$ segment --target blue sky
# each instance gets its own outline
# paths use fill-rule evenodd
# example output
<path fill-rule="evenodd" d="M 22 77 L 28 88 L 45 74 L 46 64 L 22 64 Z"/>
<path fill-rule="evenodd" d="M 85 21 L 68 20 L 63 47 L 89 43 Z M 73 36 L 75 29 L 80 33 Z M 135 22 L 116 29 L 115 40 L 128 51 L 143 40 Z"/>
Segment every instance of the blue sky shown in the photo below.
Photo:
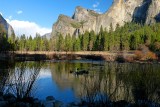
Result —
<path fill-rule="evenodd" d="M 81 6 L 85 8 L 94 10 L 98 12 L 104 13 L 111 5 L 113 0 L 0 0 L 0 12 L 3 16 L 13 27 L 17 35 L 19 35 L 23 33 L 33 36 L 35 32 L 39 32 L 41 34 L 48 33 L 46 32 L 51 32 L 51 29 L 53 24 L 57 19 L 60 13 L 68 16 L 72 16 L 74 12 L 76 6 Z M 33 32 L 31 30 L 34 30 L 34 31 Z M 35 28 L 36 28 L 35 31 L 34 28 Z M 31 32 L 33 33 L 28 33 Z M 25 26 L 26 24 L 26 28 Z"/>

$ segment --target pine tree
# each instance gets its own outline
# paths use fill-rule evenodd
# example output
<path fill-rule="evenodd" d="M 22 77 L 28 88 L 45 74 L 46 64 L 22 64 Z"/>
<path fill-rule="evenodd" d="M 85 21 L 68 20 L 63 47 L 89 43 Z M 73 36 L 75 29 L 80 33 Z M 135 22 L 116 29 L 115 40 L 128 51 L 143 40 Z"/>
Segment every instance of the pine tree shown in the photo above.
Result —
<path fill-rule="evenodd" d="M 64 49 L 64 40 L 62 34 L 59 34 L 57 42 L 56 46 L 57 44 L 56 48 L 57 47 L 58 52 L 59 51 L 63 51 Z"/>
<path fill-rule="evenodd" d="M 87 30 L 82 37 L 82 49 L 83 51 L 87 51 L 88 50 L 89 40 L 89 32 Z"/>
<path fill-rule="evenodd" d="M 89 43 L 88 47 L 89 51 L 92 51 L 94 48 L 94 44 L 96 37 L 95 32 L 92 30 L 89 34 Z"/>
<path fill-rule="evenodd" d="M 69 33 L 67 36 L 66 34 L 65 41 L 65 51 L 71 51 L 72 49 L 72 39 Z"/>

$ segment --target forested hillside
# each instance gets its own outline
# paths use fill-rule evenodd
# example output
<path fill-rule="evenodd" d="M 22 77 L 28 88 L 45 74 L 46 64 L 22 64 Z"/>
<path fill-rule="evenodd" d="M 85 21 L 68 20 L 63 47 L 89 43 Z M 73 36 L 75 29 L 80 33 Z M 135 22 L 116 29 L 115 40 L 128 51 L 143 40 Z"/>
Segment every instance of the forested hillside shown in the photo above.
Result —
<path fill-rule="evenodd" d="M 148 47 L 149 47 L 150 50 L 155 51 L 159 51 L 160 49 L 160 23 L 159 23 L 152 25 L 142 25 L 134 23 L 126 23 L 123 27 L 119 27 L 119 25 L 118 24 L 115 31 L 114 32 L 111 24 L 110 26 L 110 30 L 108 31 L 101 26 L 101 31 L 97 34 L 93 31 L 90 32 L 86 31 L 78 36 L 67 34 L 69 35 L 63 35 L 59 34 L 53 38 L 52 37 L 49 41 L 47 38 L 41 37 L 38 33 L 35 38 L 32 38 L 32 36 L 28 37 L 27 38 L 24 34 L 20 37 L 16 37 L 12 36 L 8 39 L 8 42 L 12 45 L 8 48 L 10 48 L 10 50 L 14 50 L 19 51 L 17 50 L 24 51 L 114 51 L 133 50 L 137 50 L 140 46 L 144 45 Z M 1 47 L 1 50 L 3 50 L 3 47 Z M 4 39 L 3 42 L 5 42 Z"/>

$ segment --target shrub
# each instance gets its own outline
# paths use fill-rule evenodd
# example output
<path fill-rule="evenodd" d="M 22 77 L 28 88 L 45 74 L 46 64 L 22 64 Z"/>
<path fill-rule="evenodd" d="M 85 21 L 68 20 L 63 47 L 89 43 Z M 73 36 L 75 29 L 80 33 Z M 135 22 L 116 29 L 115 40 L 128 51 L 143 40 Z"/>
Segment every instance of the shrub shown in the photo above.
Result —
<path fill-rule="evenodd" d="M 150 51 L 144 56 L 145 60 L 156 60 L 157 58 L 156 54 Z"/>
<path fill-rule="evenodd" d="M 155 51 L 159 51 L 160 49 L 160 42 L 155 42 L 153 45 L 153 47 Z"/>
<path fill-rule="evenodd" d="M 135 52 L 135 57 L 136 55 L 135 59 L 138 60 L 157 60 L 158 59 L 156 54 L 150 51 L 146 52 L 141 51 L 137 50 Z"/>
<path fill-rule="evenodd" d="M 135 59 L 137 60 L 141 60 L 143 56 L 143 55 L 142 51 L 136 50 L 135 53 Z"/>

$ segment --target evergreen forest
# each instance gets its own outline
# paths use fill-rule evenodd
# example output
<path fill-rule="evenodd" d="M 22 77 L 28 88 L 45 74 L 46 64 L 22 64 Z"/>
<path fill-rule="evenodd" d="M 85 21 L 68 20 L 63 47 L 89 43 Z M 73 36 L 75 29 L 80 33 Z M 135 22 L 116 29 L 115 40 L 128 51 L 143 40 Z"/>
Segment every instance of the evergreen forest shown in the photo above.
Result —
<path fill-rule="evenodd" d="M 43 37 L 38 33 L 37 32 L 36 37 L 32 38 L 32 36 L 28 37 L 26 35 L 22 35 L 18 37 L 14 35 L 7 37 L 5 32 L 1 26 L 0 27 L 0 47 L 0 51 L 67 51 L 117 51 L 122 51 L 126 50 L 127 51 L 140 49 L 138 48 L 142 45 L 143 45 L 147 46 L 150 50 L 155 51 L 159 51 L 160 49 L 160 23 L 158 23 L 151 25 L 143 25 L 135 23 L 127 23 L 122 27 L 120 27 L 117 23 L 117 26 L 115 30 L 113 28 L 111 23 L 110 28 L 108 32 L 102 25 L 100 31 L 97 35 L 94 31 L 85 31 L 84 33 L 77 36 L 68 34 L 69 35 L 56 34 L 58 35 L 53 37 L 50 39 L 45 38 L 47 37 Z"/>

